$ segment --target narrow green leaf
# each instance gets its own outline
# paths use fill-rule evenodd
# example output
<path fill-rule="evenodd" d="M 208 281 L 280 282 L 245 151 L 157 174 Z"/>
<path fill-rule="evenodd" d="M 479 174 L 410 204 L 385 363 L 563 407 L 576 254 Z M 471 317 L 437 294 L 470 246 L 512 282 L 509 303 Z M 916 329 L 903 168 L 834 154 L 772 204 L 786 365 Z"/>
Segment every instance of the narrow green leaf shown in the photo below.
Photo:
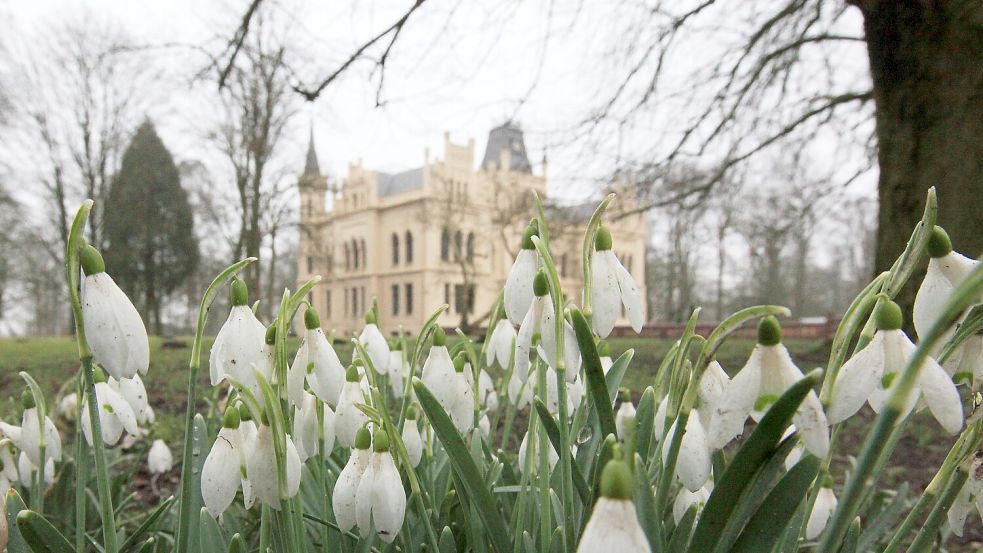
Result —
<path fill-rule="evenodd" d="M 643 459 L 648 459 L 648 455 L 652 442 L 654 427 L 654 417 L 657 409 L 656 404 L 656 396 L 654 388 L 650 386 L 645 389 L 641 396 L 636 411 L 636 422 L 637 426 L 635 438 L 636 440 L 636 450 Z"/>
<path fill-rule="evenodd" d="M 667 547 L 667 553 L 683 553 L 686 549 L 692 532 L 699 506 L 693 503 L 688 509 L 677 525 L 672 534 Z"/>
<path fill-rule="evenodd" d="M 229 544 L 228 553 L 247 553 L 247 546 L 243 537 L 240 533 L 235 533 L 232 537 Z"/>
<path fill-rule="evenodd" d="M 660 533 L 656 526 L 661 524 L 661 516 L 656 512 L 654 491 L 643 464 L 641 457 L 635 454 L 634 464 L 635 468 L 633 472 L 634 482 L 633 498 L 639 521 L 651 547 L 655 544 Z"/>
<path fill-rule="evenodd" d="M 475 503 L 475 507 L 484 522 L 493 546 L 498 553 L 509 553 L 511 548 L 507 527 L 496 502 L 483 479 L 460 435 L 447 414 L 433 395 L 419 379 L 414 379 L 413 386 L 420 404 L 430 421 L 437 437 L 447 453 L 453 467 L 463 483 L 470 499 Z"/>
<path fill-rule="evenodd" d="M 440 553 L 457 553 L 457 548 L 450 526 L 445 526 L 441 532 L 439 539 Z"/>
<path fill-rule="evenodd" d="M 154 529 L 158 521 L 169 511 L 171 506 L 175 503 L 175 497 L 171 496 L 163 501 L 144 521 L 137 529 L 133 531 L 121 545 L 120 550 L 124 551 L 135 545 L 146 533 Z"/>
<path fill-rule="evenodd" d="M 74 553 L 74 547 L 48 520 L 38 513 L 30 510 L 21 510 L 16 517 L 17 527 L 22 537 L 34 553 Z"/>
<path fill-rule="evenodd" d="M 138 553 L 152 553 L 156 546 L 158 540 L 154 537 L 150 537 L 144 542 L 138 551 Z"/>
<path fill-rule="evenodd" d="M 216 521 L 210 514 L 206 508 L 201 508 L 199 515 L 199 533 L 200 551 L 205 552 L 213 552 L 223 551 L 228 548 L 228 544 L 224 532 L 218 525 Z"/>
<path fill-rule="evenodd" d="M 858 544 L 862 529 L 860 517 L 856 517 L 852 522 L 848 530 L 839 553 L 859 553 Z"/>
<path fill-rule="evenodd" d="M 593 332 L 584 314 L 578 308 L 571 308 L 571 317 L 576 335 L 584 366 L 588 391 L 590 397 L 595 407 L 603 436 L 612 434 L 617 435 L 612 404 L 613 398 L 609 391 L 594 339 Z"/>
<path fill-rule="evenodd" d="M 22 498 L 14 488 L 9 488 L 6 497 L 6 513 L 3 513 L 7 520 L 8 536 L 7 553 L 28 553 L 31 551 L 20 532 L 17 525 L 17 514 L 27 508 Z"/>
<path fill-rule="evenodd" d="M 534 397 L 534 404 L 538 415 L 543 424 L 548 437 L 554 449 L 558 452 L 560 451 L 560 442 L 559 429 L 556 421 L 550 413 L 540 397 Z M 590 504 L 590 489 L 579 467 L 576 463 L 572 463 L 572 476 L 574 485 L 584 504 Z"/>
<path fill-rule="evenodd" d="M 794 515 L 798 505 L 802 503 L 818 473 L 821 461 L 816 456 L 806 455 L 787 473 L 769 494 L 753 517 L 749 521 L 732 549 L 732 553 L 752 553 L 770 551 L 779 540 L 783 532 Z"/>
<path fill-rule="evenodd" d="M 702 553 L 713 551 L 742 493 L 759 468 L 773 454 L 796 410 L 821 376 L 821 370 L 814 370 L 789 388 L 766 413 L 747 440 L 739 450 L 716 486 L 708 501 L 695 530 L 689 549 L 690 553 Z"/>
<path fill-rule="evenodd" d="M 894 499 L 875 516 L 868 519 L 868 523 L 860 537 L 857 547 L 857 551 L 866 551 L 870 549 L 880 540 L 886 537 L 887 533 L 908 506 L 908 499 L 909 487 L 908 482 L 903 482 L 895 492 Z"/>

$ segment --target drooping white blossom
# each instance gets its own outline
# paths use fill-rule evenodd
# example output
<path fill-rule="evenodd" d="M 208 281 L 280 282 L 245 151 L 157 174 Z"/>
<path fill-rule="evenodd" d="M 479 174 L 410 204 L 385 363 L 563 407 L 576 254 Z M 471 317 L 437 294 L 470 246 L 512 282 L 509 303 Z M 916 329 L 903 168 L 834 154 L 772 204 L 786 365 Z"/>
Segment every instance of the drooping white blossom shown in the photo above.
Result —
<path fill-rule="evenodd" d="M 362 537 L 368 537 L 373 527 L 381 540 L 387 543 L 392 543 L 402 526 L 406 505 L 406 496 L 399 473 L 389 450 L 389 439 L 384 430 L 380 429 L 375 434 L 373 446 L 366 468 L 359 482 L 356 494 L 356 520 Z"/>
<path fill-rule="evenodd" d="M 302 464 L 319 453 L 321 432 L 321 425 L 318 419 L 317 410 L 318 398 L 303 390 L 303 397 L 299 406 L 294 408 L 294 430 L 293 434 L 298 456 Z M 324 409 L 331 409 L 326 405 Z"/>
<path fill-rule="evenodd" d="M 171 451 L 163 440 L 157 439 L 152 443 L 148 456 L 148 468 L 151 474 L 162 474 L 168 472 L 172 468 L 174 460 Z"/>
<path fill-rule="evenodd" d="M 930 259 L 926 273 L 917 293 L 913 307 L 912 320 L 918 337 L 924 337 L 941 313 L 944 306 L 954 290 L 976 266 L 977 261 L 953 251 L 951 242 L 945 230 L 936 225 L 929 236 L 928 249 Z M 936 352 L 951 336 L 955 329 L 951 327 L 944 338 L 938 342 Z"/>
<path fill-rule="evenodd" d="M 41 455 L 40 451 L 41 439 L 41 428 L 40 413 L 29 393 L 24 393 L 25 408 L 22 414 L 22 423 L 17 436 L 11 436 L 12 440 L 22 452 L 26 454 L 31 463 L 35 466 L 41 466 Z M 43 420 L 45 449 L 45 462 L 50 459 L 57 461 L 62 460 L 62 446 L 60 436 L 51 418 L 46 415 Z"/>
<path fill-rule="evenodd" d="M 539 268 L 540 259 L 532 239 L 537 233 L 537 229 L 531 222 L 523 234 L 521 247 L 508 274 L 504 290 L 504 308 L 509 322 L 513 325 L 519 324 L 529 311 L 533 298 L 533 280 Z"/>
<path fill-rule="evenodd" d="M 305 326 L 304 339 L 288 371 L 288 392 L 292 403 L 297 407 L 303 398 L 305 380 L 318 399 L 333 407 L 337 407 L 343 385 L 345 381 L 345 369 L 333 348 L 324 335 L 317 312 L 312 308 L 307 308 L 304 316 Z"/>
<path fill-rule="evenodd" d="M 401 344 L 397 341 L 394 348 L 390 352 L 390 359 L 387 373 L 389 378 L 389 382 L 396 397 L 400 397 L 404 394 L 406 381 L 409 375 L 409 364 L 402 350 Z"/>
<path fill-rule="evenodd" d="M 891 300 L 883 300 L 877 309 L 876 316 L 877 329 L 870 343 L 845 363 L 837 374 L 829 411 L 830 424 L 838 423 L 855 414 L 866 401 L 875 412 L 879 412 L 890 396 L 901 374 L 914 354 L 916 347 L 901 329 L 902 317 L 900 308 Z M 954 433 L 961 428 L 963 421 L 963 412 L 958 390 L 944 369 L 928 356 L 918 370 L 916 384 L 905 402 L 904 415 L 914 409 L 920 399 L 927 405 L 933 415 L 947 432 Z"/>
<path fill-rule="evenodd" d="M 503 317 L 497 322 L 489 339 L 487 357 L 489 366 L 496 362 L 503 370 L 508 368 L 517 335 L 512 323 L 505 317 L 503 312 Z"/>
<path fill-rule="evenodd" d="M 261 424 L 258 428 L 249 453 L 246 457 L 247 476 L 250 482 L 252 494 L 263 504 L 275 510 L 279 510 L 281 499 L 288 499 L 296 495 L 299 490 L 301 475 L 301 463 L 295 446 L 290 436 L 284 436 L 285 444 L 285 468 L 286 478 L 281 496 L 277 474 L 277 466 L 274 447 L 274 437 L 270 426 Z"/>
<path fill-rule="evenodd" d="M 149 342 L 146 329 L 138 312 L 125 294 L 105 271 L 105 265 L 100 253 L 89 244 L 81 250 L 80 260 L 84 275 L 80 287 L 80 298 L 82 305 L 83 328 L 94 359 L 114 378 L 130 378 L 139 373 L 145 375 L 149 367 Z"/>
<path fill-rule="evenodd" d="M 388 343 L 379 328 L 377 322 L 377 318 L 373 309 L 366 316 L 366 324 L 359 337 L 359 341 L 365 349 L 376 371 L 381 374 L 388 371 L 390 353 Z"/>
<path fill-rule="evenodd" d="M 521 379 L 527 378 L 531 362 L 530 357 L 534 349 L 539 356 L 552 368 L 557 369 L 557 342 L 554 305 L 548 290 L 545 272 L 541 271 L 536 274 L 534 285 L 535 294 L 530 308 L 523 319 L 516 339 L 514 368 L 513 373 Z M 564 320 L 562 326 L 564 334 L 563 347 L 563 355 L 566 379 L 571 383 L 580 372 L 581 358 L 574 331 L 568 321 Z"/>
<path fill-rule="evenodd" d="M 412 466 L 414 468 L 418 466 L 423 456 L 423 441 L 421 436 L 416 418 L 417 415 L 415 407 L 409 406 L 401 435 L 401 438 L 405 447 Z"/>
<path fill-rule="evenodd" d="M 209 370 L 211 385 L 217 385 L 228 376 L 233 378 L 249 388 L 256 397 L 261 396 L 261 391 L 254 372 L 259 371 L 269 381 L 272 376 L 273 368 L 265 346 L 267 334 L 267 329 L 257 318 L 248 304 L 248 292 L 244 282 L 237 278 L 232 281 L 232 307 L 228 318 L 219 331 L 212 346 L 209 361 Z"/>
<path fill-rule="evenodd" d="M 710 452 L 705 431 L 697 413 L 692 411 L 687 418 L 684 434 L 682 436 L 675 468 L 675 474 L 688 490 L 695 492 L 704 486 L 709 479 L 712 465 Z M 666 464 L 676 428 L 675 422 L 662 442 L 662 455 L 663 463 Z"/>
<path fill-rule="evenodd" d="M 621 399 L 621 404 L 615 415 L 615 422 L 618 438 L 624 438 L 627 421 L 634 423 L 636 412 L 635 406 L 632 402 L 627 390 L 622 389 L 620 393 Z"/>
<path fill-rule="evenodd" d="M 498 396 L 493 382 L 487 371 L 481 368 L 478 378 L 477 392 L 479 404 L 481 407 L 490 411 L 495 411 L 498 407 Z M 463 371 L 467 384 L 474 390 L 474 385 L 473 370 L 470 363 L 465 363 Z"/>
<path fill-rule="evenodd" d="M 248 480 L 246 478 L 246 456 L 239 411 L 235 406 L 226 411 L 223 421 L 223 425 L 203 464 L 201 475 L 201 492 L 204 505 L 212 516 L 217 518 L 230 506 L 241 484 L 245 495 Z M 249 507 L 248 499 L 245 506 Z"/>
<path fill-rule="evenodd" d="M 129 403 L 133 410 L 138 424 L 151 424 L 155 422 L 155 412 L 149 403 L 148 394 L 144 384 L 139 375 L 134 375 L 134 378 L 123 378 L 118 381 L 118 390 L 125 400 Z"/>
<path fill-rule="evenodd" d="M 806 539 L 813 540 L 817 538 L 825 528 L 830 517 L 838 504 L 835 494 L 831 488 L 824 485 L 817 494 L 815 502 L 807 523 L 806 532 Z"/>
<path fill-rule="evenodd" d="M 444 409 L 449 412 L 452 404 L 456 401 L 455 390 L 448 389 L 446 385 L 454 376 L 455 372 L 454 362 L 451 358 L 446 345 L 446 337 L 444 331 L 438 327 L 434 332 L 432 345 L 427 358 L 424 363 L 421 373 L 421 381 L 435 397 Z"/>
<path fill-rule="evenodd" d="M 345 466 L 339 474 L 332 495 L 332 507 L 338 527 L 343 532 L 349 532 L 356 524 L 356 515 L 357 493 L 360 481 L 367 468 L 370 455 L 371 435 L 368 429 L 362 428 L 358 430 L 351 454 Z"/>
<path fill-rule="evenodd" d="M 612 251 L 612 238 L 610 232 L 602 226 L 597 231 L 595 238 L 595 248 L 591 255 L 591 298 L 592 324 L 595 331 L 601 338 L 606 338 L 613 329 L 623 306 L 632 328 L 636 333 L 640 332 L 644 322 L 644 309 L 640 290 L 632 277 Z"/>
<path fill-rule="evenodd" d="M 98 413 L 103 441 L 106 445 L 113 445 L 118 442 L 124 430 L 131 436 L 138 436 L 140 432 L 135 415 L 131 406 L 110 383 L 102 380 L 106 376 L 97 370 L 97 380 L 95 388 L 98 407 L 96 411 Z M 87 401 L 83 406 L 81 423 L 84 434 L 88 443 L 92 445 L 92 432 L 89 411 L 90 406 Z"/>
<path fill-rule="evenodd" d="M 978 455 L 973 461 L 970 468 L 968 478 L 959 492 L 955 500 L 947 512 L 948 524 L 952 532 L 958 536 L 962 537 L 966 519 L 975 506 L 978 516 L 983 518 L 983 460 Z"/>
<path fill-rule="evenodd" d="M 369 420 L 367 415 L 357 407 L 357 404 L 366 403 L 360 383 L 360 376 L 355 366 L 348 366 L 346 377 L 346 383 L 343 385 L 335 415 L 336 442 L 343 447 L 352 447 L 355 442 L 356 433 Z"/>
<path fill-rule="evenodd" d="M 62 397 L 58 404 L 58 413 L 67 420 L 74 422 L 78 415 L 78 396 L 76 392 L 71 392 Z"/>
<path fill-rule="evenodd" d="M 650 553 L 651 549 L 646 536 L 640 525 L 635 507 L 631 500 L 631 474 L 625 462 L 617 458 L 609 461 L 602 472 L 601 485 L 601 496 L 596 503 L 581 537 L 576 553 Z"/>
<path fill-rule="evenodd" d="M 681 488 L 673 504 L 673 519 L 677 525 L 692 505 L 696 504 L 700 510 L 706 503 L 712 491 L 712 481 L 708 481 L 704 486 L 694 492 L 690 491 L 684 487 Z"/>

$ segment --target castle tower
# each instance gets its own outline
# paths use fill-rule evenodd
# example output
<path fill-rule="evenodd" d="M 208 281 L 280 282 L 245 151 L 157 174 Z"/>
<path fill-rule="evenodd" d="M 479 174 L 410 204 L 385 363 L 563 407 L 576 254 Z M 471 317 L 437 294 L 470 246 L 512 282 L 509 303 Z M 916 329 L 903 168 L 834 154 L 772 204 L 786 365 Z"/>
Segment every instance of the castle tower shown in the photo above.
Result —
<path fill-rule="evenodd" d="M 311 130 L 304 169 L 298 179 L 297 185 L 299 190 L 300 203 L 299 218 L 300 223 L 299 242 L 299 262 L 298 272 L 299 276 L 318 274 L 324 270 L 323 264 L 324 252 L 320 251 L 319 244 L 319 229 L 326 216 L 325 202 L 328 189 L 327 178 L 321 174 L 314 144 L 313 129 Z"/>

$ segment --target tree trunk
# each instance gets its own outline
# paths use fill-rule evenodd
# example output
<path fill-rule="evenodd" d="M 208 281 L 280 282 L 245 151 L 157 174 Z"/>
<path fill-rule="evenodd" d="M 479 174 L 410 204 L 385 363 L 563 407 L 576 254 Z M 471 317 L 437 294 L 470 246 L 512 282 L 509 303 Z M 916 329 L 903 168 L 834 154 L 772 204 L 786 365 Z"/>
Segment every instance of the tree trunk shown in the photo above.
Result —
<path fill-rule="evenodd" d="M 983 59 L 983 2 L 871 0 L 857 3 L 864 15 L 864 24 L 874 90 L 878 146 L 880 210 L 875 263 L 877 271 L 887 269 L 902 251 L 913 227 L 921 217 L 927 188 L 936 186 L 939 202 L 939 222 L 949 233 L 956 250 L 976 258 L 983 250 L 983 216 L 978 206 L 983 194 Z M 910 308 L 923 272 L 918 272 L 900 296 L 903 307 Z"/>

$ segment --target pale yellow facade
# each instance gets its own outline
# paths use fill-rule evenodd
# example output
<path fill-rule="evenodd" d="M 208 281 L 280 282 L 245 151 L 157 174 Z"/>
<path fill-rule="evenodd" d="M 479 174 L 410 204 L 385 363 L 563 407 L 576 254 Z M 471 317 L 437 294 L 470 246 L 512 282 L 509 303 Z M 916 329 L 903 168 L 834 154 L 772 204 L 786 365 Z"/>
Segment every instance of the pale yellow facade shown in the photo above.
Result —
<path fill-rule="evenodd" d="M 466 320 L 481 327 L 502 289 L 526 224 L 533 214 L 532 192 L 546 198 L 546 162 L 540 175 L 533 174 L 519 128 L 508 124 L 492 129 L 487 150 L 476 170 L 474 140 L 455 145 L 446 134 L 442 158 L 433 157 L 425 149 L 422 167 L 396 174 L 383 173 L 364 168 L 361 162 L 349 164 L 348 176 L 335 183 L 320 174 L 312 142 L 304 173 L 300 178 L 300 238 L 298 252 L 298 279 L 301 283 L 318 274 L 323 279 L 310 296 L 325 328 L 341 338 L 359 330 L 374 298 L 379 304 L 380 329 L 394 335 L 401 328 L 414 334 L 440 304 L 450 305 L 438 322 L 447 329 L 459 326 Z M 567 208 L 551 208 L 551 248 L 567 297 L 580 303 L 582 234 L 592 206 L 586 204 Z M 614 249 L 641 287 L 644 283 L 644 260 L 647 231 L 644 215 L 632 215 L 609 224 L 615 239 Z"/>

